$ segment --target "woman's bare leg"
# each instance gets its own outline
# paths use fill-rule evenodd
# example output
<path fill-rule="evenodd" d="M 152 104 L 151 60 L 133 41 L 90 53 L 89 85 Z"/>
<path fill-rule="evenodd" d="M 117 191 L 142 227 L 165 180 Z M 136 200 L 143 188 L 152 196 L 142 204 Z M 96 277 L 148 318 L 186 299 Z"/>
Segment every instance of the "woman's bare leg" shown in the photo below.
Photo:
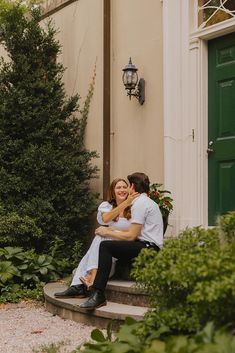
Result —
<path fill-rule="evenodd" d="M 97 272 L 98 269 L 96 267 L 94 270 L 93 268 L 90 272 L 90 285 L 92 286 L 96 276 Z"/>
<path fill-rule="evenodd" d="M 80 279 L 88 288 L 91 287 L 94 281 L 97 271 L 97 269 L 91 269 L 87 275 L 85 276 L 80 277 Z"/>

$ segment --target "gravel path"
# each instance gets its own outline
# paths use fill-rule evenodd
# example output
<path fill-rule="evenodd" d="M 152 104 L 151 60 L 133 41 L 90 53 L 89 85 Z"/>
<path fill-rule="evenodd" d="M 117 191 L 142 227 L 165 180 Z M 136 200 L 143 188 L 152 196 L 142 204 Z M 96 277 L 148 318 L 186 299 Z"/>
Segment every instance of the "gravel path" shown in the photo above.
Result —
<path fill-rule="evenodd" d="M 32 303 L 23 303 L 19 304 L 10 304 L 0 307 L 0 353 L 44 353 L 42 346 L 47 346 L 53 343 L 61 347 L 57 352 L 64 353 L 69 353 L 75 348 L 83 342 L 89 340 L 91 331 L 94 327 L 89 326 L 72 321 L 62 319 L 58 316 L 54 316 L 45 310 L 43 306 L 39 306 Z"/>

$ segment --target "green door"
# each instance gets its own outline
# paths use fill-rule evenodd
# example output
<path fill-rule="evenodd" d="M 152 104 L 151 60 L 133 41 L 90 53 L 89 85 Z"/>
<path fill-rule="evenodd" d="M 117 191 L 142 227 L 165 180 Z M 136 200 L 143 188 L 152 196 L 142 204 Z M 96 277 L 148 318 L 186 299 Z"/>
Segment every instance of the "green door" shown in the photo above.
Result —
<path fill-rule="evenodd" d="M 217 216 L 225 213 L 229 211 L 235 210 L 235 33 L 234 33 L 212 40 L 208 42 L 208 83 L 209 87 L 208 100 L 208 111 L 209 115 L 208 120 L 208 186 L 208 213 L 209 217 L 208 222 L 209 225 L 214 225 Z"/>

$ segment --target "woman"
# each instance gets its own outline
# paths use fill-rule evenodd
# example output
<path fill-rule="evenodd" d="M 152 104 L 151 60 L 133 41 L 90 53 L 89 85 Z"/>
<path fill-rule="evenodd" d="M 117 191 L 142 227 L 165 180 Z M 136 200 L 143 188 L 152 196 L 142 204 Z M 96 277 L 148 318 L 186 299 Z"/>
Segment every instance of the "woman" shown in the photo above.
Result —
<path fill-rule="evenodd" d="M 99 224 L 108 226 L 115 230 L 121 229 L 125 230 L 129 228 L 131 215 L 130 206 L 133 200 L 139 193 L 135 193 L 129 196 L 129 189 L 127 181 L 121 178 L 118 178 L 113 180 L 110 186 L 108 194 L 108 200 L 101 203 L 98 209 L 97 218 Z M 90 288 L 95 278 L 98 266 L 99 248 L 101 242 L 109 239 L 109 238 L 96 235 L 93 240 L 90 247 L 85 255 L 80 262 L 75 272 L 70 288 L 63 292 L 59 293 L 55 293 L 55 297 L 70 297 L 69 293 L 73 291 L 69 289 L 72 287 L 74 293 L 76 292 L 75 288 L 83 284 Z M 109 276 L 113 274 L 114 265 Z M 112 262 L 115 263 L 115 258 Z"/>

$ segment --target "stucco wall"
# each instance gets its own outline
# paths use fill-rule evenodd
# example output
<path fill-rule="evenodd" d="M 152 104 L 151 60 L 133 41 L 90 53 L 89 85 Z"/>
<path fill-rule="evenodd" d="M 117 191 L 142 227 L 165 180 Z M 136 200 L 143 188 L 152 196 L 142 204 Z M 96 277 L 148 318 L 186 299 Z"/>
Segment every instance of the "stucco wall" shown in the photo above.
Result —
<path fill-rule="evenodd" d="M 140 0 L 111 0 L 111 44 L 112 48 L 111 59 L 111 177 L 124 176 L 134 171 L 145 171 L 153 181 L 163 182 L 163 114 L 162 51 L 162 6 L 160 1 L 148 0 L 147 6 Z M 99 151 L 100 159 L 96 161 L 100 169 L 100 178 L 94 182 L 93 186 L 101 193 L 102 185 L 102 147 L 103 112 L 102 81 L 103 69 L 102 64 L 103 56 L 103 0 L 80 0 L 71 3 L 51 16 L 60 30 L 58 37 L 63 46 L 61 58 L 67 69 L 64 78 L 68 94 L 78 92 L 84 97 L 87 91 L 96 58 L 97 58 L 97 74 L 95 92 L 89 117 L 86 140 L 87 147 Z M 127 98 L 122 81 L 122 69 L 128 61 L 130 56 L 139 70 L 139 77 L 143 77 L 146 81 L 146 101 L 142 107 L 134 97 L 131 101 Z M 56 2 L 46 1 L 47 9 L 51 10 L 67 2 L 64 0 L 57 0 Z"/>
<path fill-rule="evenodd" d="M 60 59 L 65 67 L 67 68 L 64 74 L 64 80 L 67 93 L 70 95 L 77 93 L 81 96 L 81 105 L 85 98 L 94 72 L 95 64 L 96 66 L 96 74 L 94 95 L 92 99 L 86 132 L 86 146 L 91 150 L 96 150 L 101 157 L 92 161 L 99 167 L 99 178 L 94 180 L 91 186 L 101 193 L 102 187 L 102 175 L 103 127 L 102 123 L 103 119 L 102 94 L 103 88 L 103 11 L 102 0 L 81 0 L 72 2 L 68 1 L 69 5 L 64 7 L 53 13 L 56 8 L 61 5 L 66 4 L 66 0 L 54 0 L 45 2 L 45 9 L 53 12 L 49 18 L 53 20 L 56 29 L 58 27 L 58 38 L 62 46 L 62 50 Z M 48 22 L 48 17 L 43 20 Z"/>
<path fill-rule="evenodd" d="M 112 125 L 111 146 L 111 176 L 124 176 L 131 172 L 138 171 L 143 171 L 147 173 L 152 181 L 163 182 L 163 81 L 162 77 L 163 73 L 162 52 L 162 6 L 159 0 L 149 0 L 145 2 L 142 0 L 114 0 L 112 4 L 112 88 L 111 96 L 112 98 L 112 108 L 111 121 Z M 134 97 L 131 101 L 127 98 L 122 81 L 122 68 L 129 62 L 129 57 L 132 57 L 132 61 L 138 68 L 138 75 L 146 80 L 146 101 L 142 107 Z"/>

